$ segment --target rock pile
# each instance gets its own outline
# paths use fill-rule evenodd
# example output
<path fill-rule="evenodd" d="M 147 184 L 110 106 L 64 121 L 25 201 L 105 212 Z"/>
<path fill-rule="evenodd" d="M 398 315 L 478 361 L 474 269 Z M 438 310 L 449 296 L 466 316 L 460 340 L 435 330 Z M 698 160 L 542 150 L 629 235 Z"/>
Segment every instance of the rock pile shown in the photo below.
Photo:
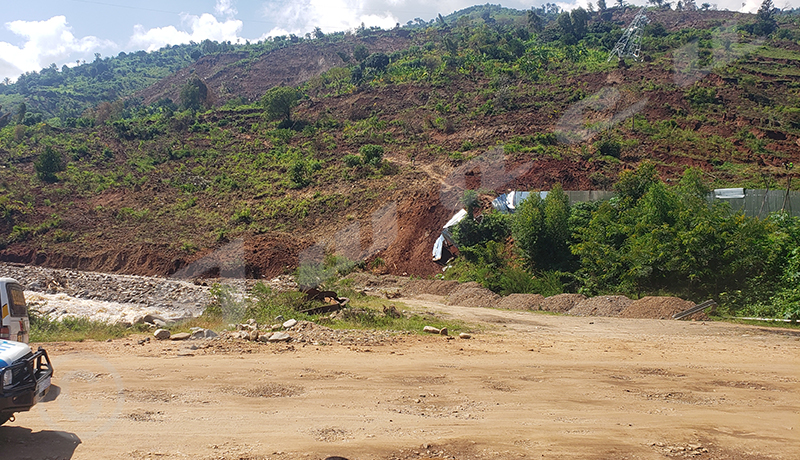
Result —
<path fill-rule="evenodd" d="M 392 340 L 399 335 L 410 334 L 410 332 L 369 330 L 337 330 L 309 321 L 291 319 L 282 323 L 268 324 L 259 324 L 252 318 L 243 324 L 231 325 L 231 331 L 223 331 L 220 335 L 221 339 L 234 340 L 244 340 L 268 343 L 273 342 L 291 342 L 306 343 L 314 345 L 329 345 L 334 344 L 357 345 L 367 345 L 371 346 L 380 345 Z"/>

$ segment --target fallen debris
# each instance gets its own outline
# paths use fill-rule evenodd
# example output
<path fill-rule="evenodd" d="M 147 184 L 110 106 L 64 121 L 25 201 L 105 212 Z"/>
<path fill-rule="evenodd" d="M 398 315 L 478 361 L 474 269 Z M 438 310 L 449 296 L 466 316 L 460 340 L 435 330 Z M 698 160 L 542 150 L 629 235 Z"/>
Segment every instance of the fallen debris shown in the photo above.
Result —
<path fill-rule="evenodd" d="M 715 301 L 711 300 L 708 300 L 698 305 L 678 313 L 676 313 L 671 317 L 674 319 L 681 319 L 702 311 L 710 307 L 716 307 L 717 305 Z"/>

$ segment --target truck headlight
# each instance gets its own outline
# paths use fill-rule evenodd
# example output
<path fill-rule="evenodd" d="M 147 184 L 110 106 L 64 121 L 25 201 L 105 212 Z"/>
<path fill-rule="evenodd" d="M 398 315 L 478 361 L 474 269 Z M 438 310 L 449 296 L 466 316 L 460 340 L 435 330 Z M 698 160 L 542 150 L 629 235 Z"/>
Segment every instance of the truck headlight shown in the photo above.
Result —
<path fill-rule="evenodd" d="M 13 381 L 13 373 L 9 370 L 2 373 L 2 381 L 3 387 L 9 387 L 12 385 Z"/>

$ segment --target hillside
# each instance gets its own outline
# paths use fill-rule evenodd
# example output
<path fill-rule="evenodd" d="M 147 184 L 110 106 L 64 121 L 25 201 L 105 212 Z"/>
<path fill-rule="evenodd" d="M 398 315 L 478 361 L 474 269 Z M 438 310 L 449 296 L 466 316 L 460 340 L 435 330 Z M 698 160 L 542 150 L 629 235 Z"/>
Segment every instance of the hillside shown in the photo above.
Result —
<path fill-rule="evenodd" d="M 727 12 L 652 10 L 642 46 L 644 60 L 607 61 L 608 52 L 637 11 L 616 9 L 603 16 L 591 13 L 583 31 L 568 32 L 553 19 L 538 31 L 523 12 L 500 20 L 477 12 L 445 23 L 390 31 L 366 30 L 252 52 L 237 49 L 204 55 L 119 102 L 53 123 L 10 123 L 0 131 L 0 261 L 150 275 L 244 274 L 251 277 L 269 277 L 296 269 L 302 261 L 328 254 L 363 262 L 378 272 L 427 276 L 441 271 L 430 259 L 430 249 L 443 224 L 457 208 L 463 189 L 477 189 L 486 203 L 496 194 L 509 190 L 548 190 L 557 183 L 567 190 L 609 189 L 621 172 L 650 159 L 666 182 L 679 178 L 686 166 L 698 167 L 712 186 L 783 187 L 798 173 L 783 166 L 800 160 L 800 38 L 796 16 L 779 17 L 780 29 L 767 38 L 742 31 L 756 17 Z M 274 86 L 297 86 L 302 96 L 291 112 L 292 122 L 269 119 L 259 98 Z M 209 90 L 199 110 L 185 110 L 184 89 L 196 78 Z M 52 176 L 41 175 L 44 153 L 55 154 Z"/>

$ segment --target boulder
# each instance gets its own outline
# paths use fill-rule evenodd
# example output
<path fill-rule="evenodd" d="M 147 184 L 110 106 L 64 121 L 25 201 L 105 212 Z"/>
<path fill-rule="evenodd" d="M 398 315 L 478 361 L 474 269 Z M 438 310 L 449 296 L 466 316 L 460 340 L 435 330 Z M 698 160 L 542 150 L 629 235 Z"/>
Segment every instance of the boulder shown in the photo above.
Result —
<path fill-rule="evenodd" d="M 163 329 L 157 329 L 153 334 L 156 339 L 160 340 L 164 340 L 169 339 L 171 335 L 170 331 Z"/>
<path fill-rule="evenodd" d="M 181 333 L 173 334 L 171 335 L 170 340 L 177 340 L 175 341 L 189 339 L 192 335 L 188 333 L 183 332 L 185 333 Z"/>
<path fill-rule="evenodd" d="M 292 337 L 288 334 L 281 332 L 275 332 L 269 337 L 268 341 L 271 342 L 285 342 L 290 340 Z"/>

